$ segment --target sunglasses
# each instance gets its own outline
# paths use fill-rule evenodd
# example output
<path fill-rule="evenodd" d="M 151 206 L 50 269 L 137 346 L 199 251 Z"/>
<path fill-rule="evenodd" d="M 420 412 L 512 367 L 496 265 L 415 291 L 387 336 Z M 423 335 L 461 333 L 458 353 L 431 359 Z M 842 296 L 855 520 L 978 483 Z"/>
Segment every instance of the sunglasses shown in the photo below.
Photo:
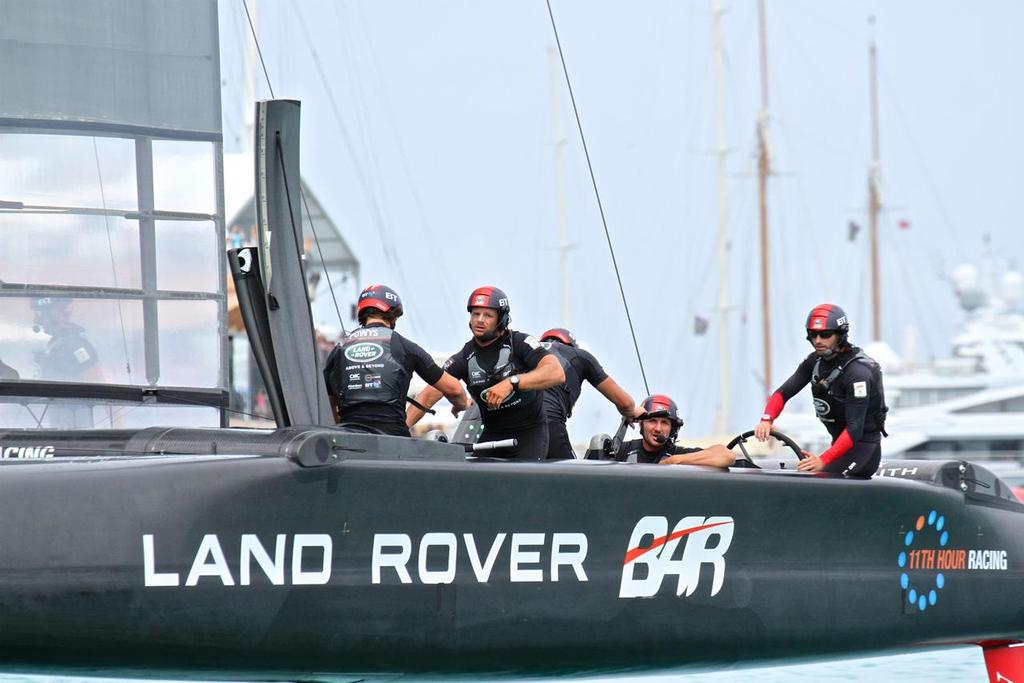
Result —
<path fill-rule="evenodd" d="M 826 330 L 816 331 L 808 330 L 807 332 L 806 339 L 809 341 L 813 341 L 815 337 L 819 337 L 823 339 L 830 339 L 837 333 L 833 330 Z"/>

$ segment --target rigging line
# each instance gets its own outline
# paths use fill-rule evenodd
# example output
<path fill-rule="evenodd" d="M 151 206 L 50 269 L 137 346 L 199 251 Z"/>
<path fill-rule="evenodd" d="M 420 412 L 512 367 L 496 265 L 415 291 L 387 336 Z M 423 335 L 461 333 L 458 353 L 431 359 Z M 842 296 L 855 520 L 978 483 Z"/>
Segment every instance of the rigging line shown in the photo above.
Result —
<path fill-rule="evenodd" d="M 256 33 L 247 2 L 246 0 L 241 0 L 244 7 L 250 30 L 260 61 L 263 72 L 272 98 L 276 98 L 269 76 L 264 59 L 261 47 L 258 39 Z"/>
<path fill-rule="evenodd" d="M 583 130 L 579 113 L 567 68 L 551 5 L 550 0 L 545 0 L 550 18 L 553 31 L 568 89 L 588 168 L 612 261 L 631 334 L 634 347 L 647 395 L 650 393 L 645 371 L 621 278 L 596 180 Z"/>
<path fill-rule="evenodd" d="M 307 307 L 311 311 L 310 295 L 304 269 L 302 265 L 302 241 L 301 226 L 296 226 L 294 219 L 294 209 L 292 205 L 287 172 L 283 156 L 283 150 L 279 133 L 275 137 L 275 145 L 285 188 L 285 195 L 289 210 L 289 220 L 292 232 L 302 280 L 302 288 Z M 314 362 L 318 365 L 319 351 L 316 340 L 316 331 L 312 321 L 312 315 L 310 315 L 310 339 L 312 346 Z M 320 390 L 316 390 L 317 414 L 317 420 L 322 409 L 322 399 Z"/>
<path fill-rule="evenodd" d="M 102 206 L 104 211 L 103 218 L 105 227 L 113 279 L 115 288 L 119 288 L 116 261 L 113 250 L 104 185 L 98 151 L 98 147 L 95 136 L 92 136 L 92 140 Z M 119 298 L 117 302 L 117 306 L 124 352 L 125 366 L 129 382 L 132 383 L 132 371 L 129 354 L 123 308 L 123 300 Z"/>
<path fill-rule="evenodd" d="M 312 217 L 304 190 L 300 181 L 299 191 L 313 237 L 328 286 L 341 329 L 343 334 L 347 334 L 333 286 L 326 262 Z"/>

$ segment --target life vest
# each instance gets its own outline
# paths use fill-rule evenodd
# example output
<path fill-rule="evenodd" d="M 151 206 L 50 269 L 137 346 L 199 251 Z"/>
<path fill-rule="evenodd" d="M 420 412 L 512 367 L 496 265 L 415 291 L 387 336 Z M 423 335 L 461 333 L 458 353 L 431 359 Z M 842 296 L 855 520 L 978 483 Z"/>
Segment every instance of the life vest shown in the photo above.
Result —
<path fill-rule="evenodd" d="M 822 359 L 818 357 L 812 370 L 811 385 L 816 415 L 826 426 L 836 423 L 839 416 L 845 425 L 845 399 L 833 393 L 833 387 L 851 363 L 862 362 L 870 368 L 872 373 L 871 392 L 867 398 L 869 405 L 865 423 L 865 432 L 880 432 L 887 437 L 884 427 L 886 415 L 888 411 L 882 389 L 881 374 L 876 362 L 858 349 L 855 353 L 832 369 L 826 376 L 822 377 Z"/>
<path fill-rule="evenodd" d="M 383 326 L 357 328 L 347 335 L 340 345 L 342 363 L 337 371 L 341 375 L 336 377 L 335 385 L 339 391 L 339 408 L 358 403 L 383 403 L 404 407 L 406 393 L 411 380 L 411 373 L 395 358 L 392 348 L 393 329 Z"/>

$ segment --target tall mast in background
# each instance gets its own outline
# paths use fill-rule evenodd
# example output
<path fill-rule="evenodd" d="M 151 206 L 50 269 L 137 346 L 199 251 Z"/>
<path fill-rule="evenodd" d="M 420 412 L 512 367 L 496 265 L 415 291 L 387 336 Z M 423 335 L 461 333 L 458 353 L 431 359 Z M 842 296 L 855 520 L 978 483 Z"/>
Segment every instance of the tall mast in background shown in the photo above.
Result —
<path fill-rule="evenodd" d="M 758 114 L 757 128 L 758 148 L 758 178 L 759 200 L 761 268 L 763 367 L 763 387 L 765 399 L 772 393 L 770 289 L 769 285 L 769 242 L 767 201 L 768 185 L 768 177 L 771 172 L 771 165 L 768 138 L 768 81 L 765 13 L 764 0 L 758 0 L 758 12 L 760 47 L 760 64 L 762 104 Z"/>
<path fill-rule="evenodd" d="M 561 72 L 559 68 L 557 51 L 549 46 L 548 53 L 550 72 L 550 87 L 553 112 L 554 176 L 556 187 L 556 196 L 559 233 L 559 255 L 561 282 L 561 325 L 571 327 L 569 298 L 568 253 L 572 247 L 567 240 L 567 217 L 562 166 L 562 151 L 565 141 L 561 136 L 560 121 L 560 82 Z"/>
<path fill-rule="evenodd" d="M 716 434 L 726 434 L 729 430 L 729 356 L 728 349 L 730 341 L 728 315 L 729 311 L 728 272 L 729 241 L 726 172 L 726 147 L 724 113 L 724 64 L 721 28 L 721 12 L 720 0 L 713 0 L 713 26 L 715 93 L 715 114 L 718 203 L 718 228 L 717 232 L 718 256 L 719 378 L 719 393 L 714 426 Z"/>
<path fill-rule="evenodd" d="M 257 62 L 257 48 L 253 33 L 258 33 L 258 21 L 259 15 L 258 6 L 259 0 L 249 0 L 252 25 L 252 30 L 245 31 L 244 63 L 244 84 L 243 119 L 244 124 L 243 143 L 243 151 L 249 154 L 253 153 L 254 145 L 255 123 L 256 81 L 258 71 Z"/>
<path fill-rule="evenodd" d="M 868 19 L 872 34 L 869 46 L 870 92 L 872 135 L 872 158 L 869 168 L 868 178 L 869 220 L 869 232 L 871 256 L 871 280 L 872 332 L 874 341 L 881 341 L 880 312 L 880 282 L 878 236 L 878 220 L 881 207 L 880 192 L 880 154 L 877 79 L 877 58 L 874 31 L 875 19 L 873 15 Z"/>

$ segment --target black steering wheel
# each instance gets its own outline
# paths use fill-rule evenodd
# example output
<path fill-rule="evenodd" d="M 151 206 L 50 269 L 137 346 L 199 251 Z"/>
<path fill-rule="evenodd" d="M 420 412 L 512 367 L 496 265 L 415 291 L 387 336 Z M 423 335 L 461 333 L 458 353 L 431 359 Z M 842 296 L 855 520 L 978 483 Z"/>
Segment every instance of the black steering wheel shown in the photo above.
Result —
<path fill-rule="evenodd" d="M 750 437 L 754 436 L 754 430 L 750 430 L 742 433 L 733 438 L 725 447 L 731 450 L 738 446 L 744 458 L 753 465 L 753 461 L 746 449 L 744 445 Z M 800 461 L 806 458 L 800 446 L 789 436 L 774 429 L 770 431 L 770 436 L 776 438 L 793 451 Z"/>

